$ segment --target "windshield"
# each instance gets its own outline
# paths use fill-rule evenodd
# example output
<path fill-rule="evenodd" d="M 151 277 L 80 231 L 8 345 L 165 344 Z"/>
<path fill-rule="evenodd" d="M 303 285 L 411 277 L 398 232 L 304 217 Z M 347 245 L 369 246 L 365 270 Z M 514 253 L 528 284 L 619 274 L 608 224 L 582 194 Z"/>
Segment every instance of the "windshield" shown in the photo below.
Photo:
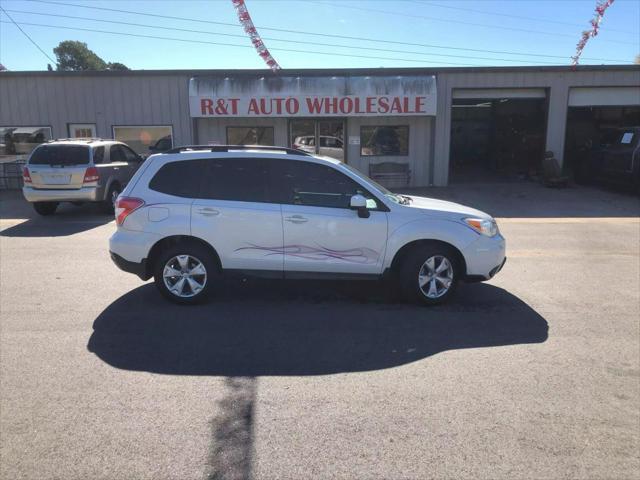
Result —
<path fill-rule="evenodd" d="M 381 185 L 364 174 L 358 170 L 347 164 L 341 163 L 342 166 L 347 169 L 361 179 L 371 184 L 375 187 L 390 200 L 396 203 L 403 204 L 407 204 L 411 200 L 410 197 L 405 196 L 393 193 L 385 187 Z"/>
<path fill-rule="evenodd" d="M 54 165 L 58 166 L 89 164 L 89 147 L 77 145 L 43 145 L 35 150 L 32 155 L 29 164 L 34 165 Z"/>

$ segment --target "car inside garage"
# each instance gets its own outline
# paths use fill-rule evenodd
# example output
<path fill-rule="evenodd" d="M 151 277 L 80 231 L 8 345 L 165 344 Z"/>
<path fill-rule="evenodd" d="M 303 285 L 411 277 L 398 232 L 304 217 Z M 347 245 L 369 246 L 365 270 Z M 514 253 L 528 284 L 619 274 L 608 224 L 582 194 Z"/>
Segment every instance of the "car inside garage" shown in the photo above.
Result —
<path fill-rule="evenodd" d="M 451 121 L 450 178 L 452 182 L 484 182 L 507 181 L 534 175 L 539 168 L 544 152 L 547 109 L 546 89 L 504 89 L 466 90 L 453 91 Z"/>
<path fill-rule="evenodd" d="M 572 88 L 569 93 L 569 100 L 565 147 L 565 170 L 572 173 L 578 182 L 587 183 L 597 182 L 601 178 L 603 157 L 619 140 L 626 129 L 640 126 L 640 87 L 594 87 L 590 88 Z"/>

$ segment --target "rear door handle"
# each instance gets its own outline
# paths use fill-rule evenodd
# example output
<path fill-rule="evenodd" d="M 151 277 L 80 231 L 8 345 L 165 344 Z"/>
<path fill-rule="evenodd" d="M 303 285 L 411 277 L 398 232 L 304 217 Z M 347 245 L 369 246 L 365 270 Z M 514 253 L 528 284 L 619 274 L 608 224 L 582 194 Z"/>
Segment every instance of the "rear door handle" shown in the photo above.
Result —
<path fill-rule="evenodd" d="M 308 221 L 308 219 L 300 215 L 292 215 L 294 216 L 285 217 L 285 220 L 291 223 L 300 224 L 300 223 L 304 223 Z"/>
<path fill-rule="evenodd" d="M 220 213 L 219 211 L 209 207 L 198 208 L 197 213 L 198 213 L 204 216 L 215 216 L 219 214 Z"/>

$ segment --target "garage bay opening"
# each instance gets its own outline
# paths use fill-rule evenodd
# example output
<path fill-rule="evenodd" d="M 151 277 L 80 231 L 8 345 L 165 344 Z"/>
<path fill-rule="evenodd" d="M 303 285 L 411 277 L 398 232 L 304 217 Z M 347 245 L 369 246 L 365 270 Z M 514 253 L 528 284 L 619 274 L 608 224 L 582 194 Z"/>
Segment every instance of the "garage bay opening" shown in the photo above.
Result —
<path fill-rule="evenodd" d="M 539 174 L 544 153 L 545 143 L 547 107 L 546 96 L 544 90 L 533 89 L 533 93 L 529 92 L 523 94 L 534 98 L 509 97 L 495 98 L 459 98 L 467 95 L 453 94 L 451 119 L 450 180 L 454 182 L 491 182 L 510 181 L 532 177 Z"/>

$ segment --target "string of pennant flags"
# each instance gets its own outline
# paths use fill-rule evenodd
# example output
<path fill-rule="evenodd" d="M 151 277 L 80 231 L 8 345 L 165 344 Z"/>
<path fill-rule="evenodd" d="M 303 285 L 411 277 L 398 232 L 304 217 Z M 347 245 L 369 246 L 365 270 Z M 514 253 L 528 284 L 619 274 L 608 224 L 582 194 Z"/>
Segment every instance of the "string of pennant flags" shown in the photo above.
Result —
<path fill-rule="evenodd" d="M 598 0 L 596 5 L 594 17 L 590 21 L 591 29 L 583 31 L 580 40 L 577 45 L 576 49 L 576 53 L 572 58 L 571 56 L 573 66 L 578 65 L 579 59 L 589 39 L 598 35 L 601 23 L 605 12 L 614 2 L 614 0 Z"/>
<path fill-rule="evenodd" d="M 282 68 L 271 54 L 258 32 L 251 18 L 251 16 L 244 0 L 231 0 L 237 14 L 239 21 L 245 32 L 249 37 L 256 51 L 266 64 L 274 72 Z M 577 66 L 581 55 L 586 45 L 590 39 L 597 36 L 606 10 L 613 4 L 615 0 L 597 0 L 594 16 L 590 21 L 591 29 L 583 31 L 580 39 L 576 46 L 576 53 L 571 58 L 573 66 Z"/>
<path fill-rule="evenodd" d="M 239 20 L 245 32 L 250 38 L 258 54 L 270 69 L 274 72 L 282 68 L 273 57 L 266 46 L 258 33 L 256 28 L 253 23 L 249 12 L 244 0 L 231 0 L 237 14 Z"/>

